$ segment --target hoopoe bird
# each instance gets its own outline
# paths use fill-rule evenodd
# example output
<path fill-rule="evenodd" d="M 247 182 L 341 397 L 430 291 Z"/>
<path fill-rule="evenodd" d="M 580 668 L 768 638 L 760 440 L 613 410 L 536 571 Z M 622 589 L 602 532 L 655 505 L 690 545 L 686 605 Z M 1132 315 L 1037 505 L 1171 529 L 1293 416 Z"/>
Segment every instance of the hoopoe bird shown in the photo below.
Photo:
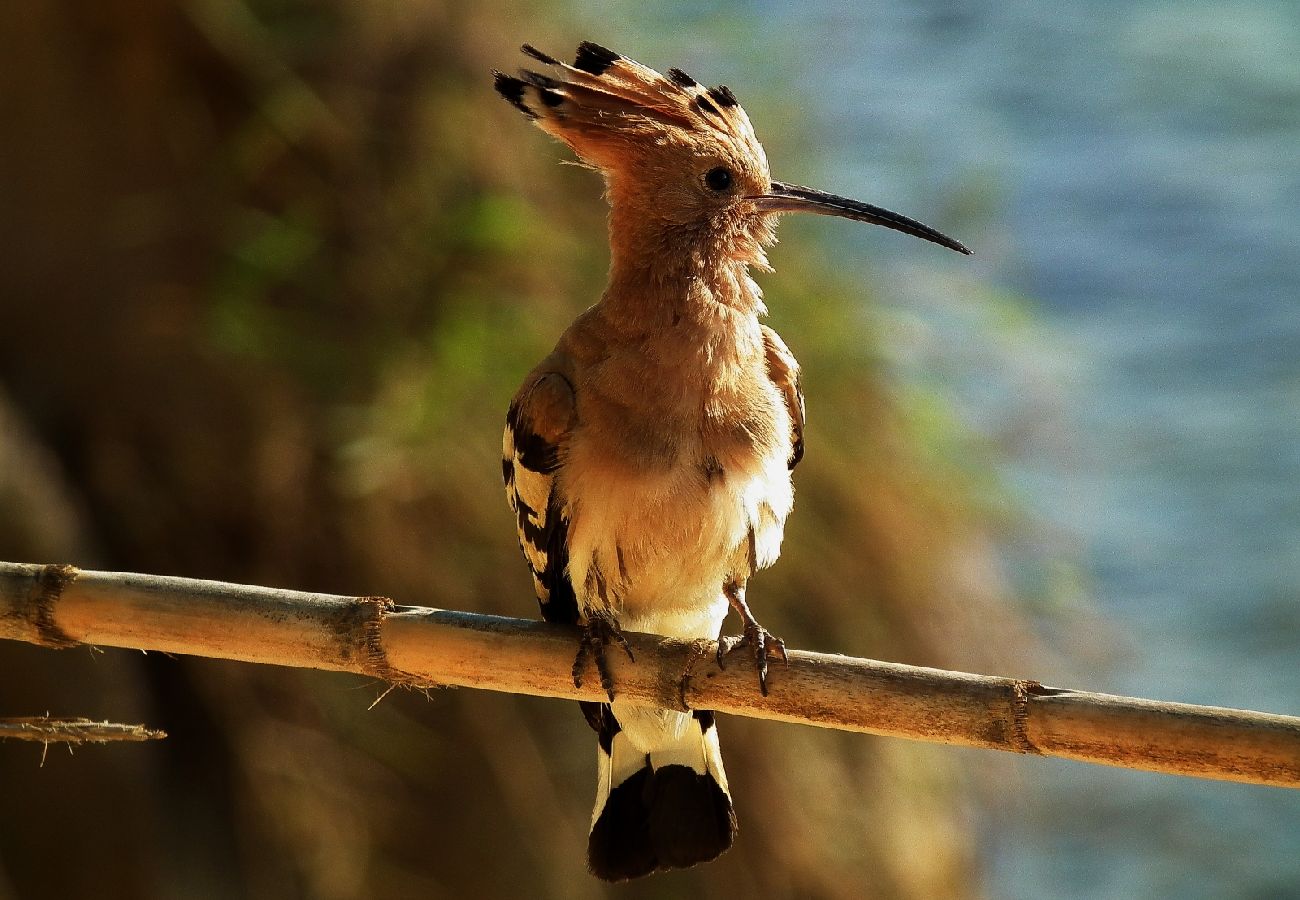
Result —
<path fill-rule="evenodd" d="M 562 334 L 554 351 L 528 374 L 509 408 L 503 443 L 503 476 L 544 619 L 582 628 L 573 677 L 578 686 L 593 663 L 610 702 L 581 704 L 598 738 L 598 785 L 588 845 L 588 867 L 603 880 L 623 880 L 712 860 L 731 846 L 737 826 L 712 712 L 685 713 L 633 704 L 615 696 L 606 661 L 607 648 L 630 654 L 623 629 L 689 639 L 719 637 L 718 659 L 745 647 L 766 694 L 769 659 L 785 657 L 784 643 L 758 624 L 745 599 L 749 576 L 777 560 L 793 498 L 791 473 L 803 455 L 804 406 L 798 364 L 782 339 L 758 319 L 767 312 L 749 270 L 770 271 L 764 248 L 774 243 L 778 214 L 803 211 L 881 225 L 969 254 L 962 244 L 912 219 L 862 202 L 771 180 L 766 156 L 733 92 L 725 86 L 706 88 L 676 67 L 664 75 L 598 45 L 584 41 L 569 65 L 525 44 L 521 50 L 547 70 L 494 75 L 496 91 L 605 178 L 612 262 L 606 291 Z M 729 609 L 743 622 L 743 637 L 720 636 Z"/>

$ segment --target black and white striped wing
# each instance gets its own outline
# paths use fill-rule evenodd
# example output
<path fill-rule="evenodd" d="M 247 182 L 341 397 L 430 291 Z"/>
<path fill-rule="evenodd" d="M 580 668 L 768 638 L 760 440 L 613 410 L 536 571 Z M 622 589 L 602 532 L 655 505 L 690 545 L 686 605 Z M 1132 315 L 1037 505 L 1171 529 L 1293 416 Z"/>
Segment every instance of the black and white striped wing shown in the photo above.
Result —
<path fill-rule="evenodd" d="M 561 374 L 549 372 L 526 383 L 510 406 L 503 438 L 503 474 L 508 502 L 516 515 L 518 538 L 532 575 L 543 618 L 550 623 L 573 624 L 579 622 L 576 596 L 566 571 L 568 563 L 567 527 L 562 500 L 556 490 L 556 477 L 564 461 L 564 443 L 573 424 L 575 407 L 573 388 Z"/>

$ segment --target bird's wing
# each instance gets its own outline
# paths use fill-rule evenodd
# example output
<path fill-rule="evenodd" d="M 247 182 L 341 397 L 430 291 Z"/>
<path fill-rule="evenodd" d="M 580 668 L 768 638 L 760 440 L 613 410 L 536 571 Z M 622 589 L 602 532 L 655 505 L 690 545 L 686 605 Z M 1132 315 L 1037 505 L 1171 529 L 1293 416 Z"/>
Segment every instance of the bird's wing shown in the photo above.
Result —
<path fill-rule="evenodd" d="M 791 451 L 788 463 L 789 469 L 793 470 L 803 457 L 804 449 L 804 439 L 805 409 L 803 393 L 800 384 L 800 371 L 799 364 L 784 342 L 775 331 L 764 325 L 762 329 L 766 358 L 767 373 L 784 398 L 791 421 Z"/>
<path fill-rule="evenodd" d="M 576 596 L 568 574 L 568 524 L 555 482 L 564 461 L 565 444 L 575 420 L 576 406 L 572 386 L 562 374 L 551 372 L 528 378 L 510 406 L 503 436 L 502 468 L 508 502 L 516 515 L 518 539 L 531 572 L 543 619 L 554 624 L 578 624 L 579 616 Z M 582 712 L 590 726 L 600 734 L 617 727 L 607 704 L 580 701 Z"/>
<path fill-rule="evenodd" d="M 568 577 L 567 521 L 556 488 L 556 477 L 564 462 L 565 444 L 575 419 L 575 402 L 573 388 L 564 376 L 553 371 L 529 377 L 510 406 L 503 438 L 503 472 L 507 498 L 516 515 L 518 539 L 531 571 L 543 618 L 550 623 L 575 624 L 579 619 L 575 593 Z"/>

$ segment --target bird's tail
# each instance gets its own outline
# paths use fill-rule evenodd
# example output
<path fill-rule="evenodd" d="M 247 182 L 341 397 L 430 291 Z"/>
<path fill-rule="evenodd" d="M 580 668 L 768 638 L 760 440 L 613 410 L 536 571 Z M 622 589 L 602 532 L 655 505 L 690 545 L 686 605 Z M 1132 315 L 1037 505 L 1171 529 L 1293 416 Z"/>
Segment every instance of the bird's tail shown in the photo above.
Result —
<path fill-rule="evenodd" d="M 598 786 L 588 850 L 589 869 L 598 877 L 611 881 L 631 879 L 662 869 L 687 867 L 716 858 L 732 845 L 737 825 L 721 757 L 713 712 L 682 713 L 616 702 L 609 704 L 584 704 L 586 714 L 598 731 Z"/>

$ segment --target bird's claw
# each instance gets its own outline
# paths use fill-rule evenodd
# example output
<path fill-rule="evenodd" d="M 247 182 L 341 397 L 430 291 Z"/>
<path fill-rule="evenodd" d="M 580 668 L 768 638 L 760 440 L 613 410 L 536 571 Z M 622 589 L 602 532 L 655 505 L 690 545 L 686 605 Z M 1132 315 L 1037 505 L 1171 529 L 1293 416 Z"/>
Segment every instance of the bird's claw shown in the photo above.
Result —
<path fill-rule="evenodd" d="M 572 679 L 575 687 L 582 688 L 583 673 L 589 657 L 594 658 L 601 685 L 611 703 L 614 699 L 613 685 L 605 650 L 612 643 L 617 643 L 632 662 L 636 660 L 629 643 L 614 619 L 608 615 L 594 614 L 588 616 L 587 622 L 581 626 L 581 635 L 578 649 L 572 668 Z"/>
<path fill-rule="evenodd" d="M 745 623 L 743 636 L 718 636 L 717 662 L 720 669 L 725 668 L 724 658 L 733 651 L 743 646 L 750 646 L 758 676 L 760 689 L 763 696 L 768 696 L 767 677 L 769 656 L 778 656 L 787 667 L 788 659 L 784 641 L 769 632 L 755 621 L 750 621 Z"/>

